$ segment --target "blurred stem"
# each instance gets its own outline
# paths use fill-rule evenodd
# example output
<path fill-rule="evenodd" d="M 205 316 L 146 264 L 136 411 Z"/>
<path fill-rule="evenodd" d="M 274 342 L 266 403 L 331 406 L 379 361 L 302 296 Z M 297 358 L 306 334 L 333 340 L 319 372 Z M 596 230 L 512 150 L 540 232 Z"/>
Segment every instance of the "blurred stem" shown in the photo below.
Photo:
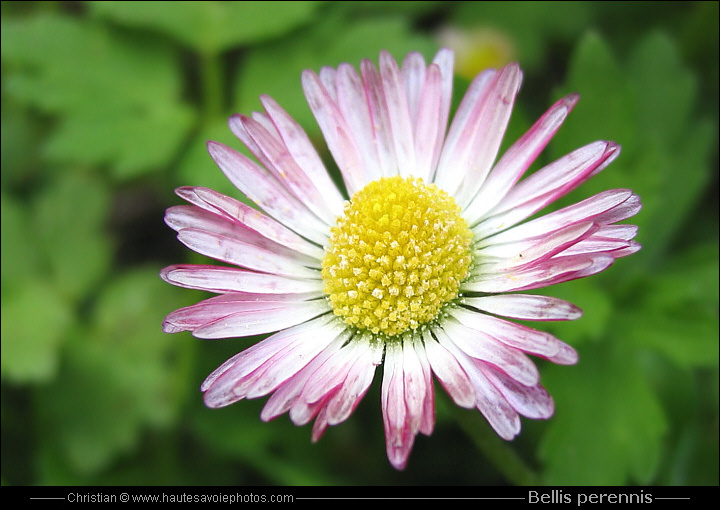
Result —
<path fill-rule="evenodd" d="M 536 486 L 541 484 L 539 475 L 524 462 L 509 443 L 498 437 L 489 425 L 483 421 L 478 412 L 471 412 L 453 405 L 451 405 L 458 423 L 462 429 L 472 440 L 478 448 L 510 482 L 517 486 Z"/>
<path fill-rule="evenodd" d="M 221 62 L 220 55 L 216 53 L 207 51 L 201 54 L 202 103 L 204 120 L 208 121 L 219 118 L 222 114 L 223 103 L 222 76 L 223 72 Z"/>

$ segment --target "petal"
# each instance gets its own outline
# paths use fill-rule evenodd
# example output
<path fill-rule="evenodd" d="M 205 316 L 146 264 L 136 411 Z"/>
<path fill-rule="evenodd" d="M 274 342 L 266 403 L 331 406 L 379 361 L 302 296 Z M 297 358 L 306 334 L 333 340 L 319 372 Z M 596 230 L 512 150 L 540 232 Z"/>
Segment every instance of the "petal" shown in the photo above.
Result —
<path fill-rule="evenodd" d="M 415 334 L 413 337 L 413 348 L 420 364 L 422 371 L 422 376 L 425 382 L 425 393 L 423 405 L 422 418 L 419 427 L 419 432 L 429 436 L 432 432 L 434 427 L 435 417 L 435 410 L 434 391 L 432 379 L 432 373 L 422 339 L 419 335 Z"/>
<path fill-rule="evenodd" d="M 461 407 L 470 408 L 474 406 L 475 402 L 475 396 L 472 384 L 454 356 L 434 338 L 427 332 L 423 333 L 424 345 L 431 368 L 433 372 L 455 403 Z"/>
<path fill-rule="evenodd" d="M 362 60 L 361 65 L 361 75 L 370 115 L 370 124 L 371 132 L 369 138 L 375 146 L 378 154 L 378 163 L 382 169 L 383 176 L 391 176 L 398 175 L 399 171 L 390 121 L 388 109 L 385 102 L 382 79 L 381 75 L 370 60 Z"/>
<path fill-rule="evenodd" d="M 565 344 L 550 334 L 497 318 L 458 307 L 453 309 L 448 313 L 462 324 L 477 331 L 490 336 L 507 345 L 531 354 L 547 358 L 555 357 L 562 350 Z"/>
<path fill-rule="evenodd" d="M 354 410 L 368 389 L 373 379 L 377 365 L 377 359 L 382 355 L 383 343 L 378 341 L 362 337 L 352 339 L 359 344 L 357 359 L 348 372 L 342 386 L 329 400 L 326 406 L 328 425 L 336 425 L 346 420 Z"/>
<path fill-rule="evenodd" d="M 305 132 L 295 120 L 291 117 L 271 98 L 267 96 L 262 96 L 261 101 L 271 119 L 283 140 L 291 156 L 303 172 L 318 189 L 334 215 L 342 214 L 343 204 L 342 196 L 330 177 L 320 157 Z"/>
<path fill-rule="evenodd" d="M 304 237 L 322 246 L 327 240 L 329 228 L 324 224 L 270 175 L 263 169 L 246 157 L 238 152 L 217 142 L 208 142 L 208 150 L 215 161 L 231 182 L 251 200 L 278 221 Z"/>
<path fill-rule="evenodd" d="M 609 142 L 596 142 L 582 148 L 578 149 L 541 169 L 522 181 L 513 188 L 494 209 L 487 214 L 487 218 L 472 229 L 479 237 L 483 238 L 508 228 L 520 222 L 572 190 L 615 159 L 619 152 L 619 146 Z"/>
<path fill-rule="evenodd" d="M 411 337 L 405 337 L 402 342 L 402 365 L 404 397 L 407 413 L 407 425 L 414 437 L 422 427 L 424 419 L 425 405 L 427 392 L 433 388 L 427 388 L 427 381 L 425 377 L 422 364 L 413 345 L 413 341 Z"/>
<path fill-rule="evenodd" d="M 459 105 L 448 130 L 438 162 L 434 181 L 437 185 L 451 194 L 453 190 L 456 190 L 462 177 L 455 166 L 457 154 L 464 153 L 462 148 L 469 145 L 471 136 L 472 122 L 480 113 L 484 100 L 487 95 L 496 76 L 497 71 L 493 69 L 488 69 L 479 74 L 469 86 Z"/>
<path fill-rule="evenodd" d="M 538 264 L 562 252 L 591 236 L 598 228 L 591 222 L 584 222 L 571 224 L 552 233 L 532 239 L 528 239 L 516 242 L 499 244 L 492 244 L 486 247 L 478 249 L 477 252 L 483 262 L 477 267 L 485 274 L 490 274 L 500 272 L 518 271 Z"/>
<path fill-rule="evenodd" d="M 455 319 L 449 318 L 443 322 L 442 327 L 447 336 L 454 344 L 468 356 L 476 360 L 496 367 L 524 385 L 536 385 L 539 380 L 539 374 L 535 365 L 522 351 L 508 346 L 488 335 L 464 326 Z"/>
<path fill-rule="evenodd" d="M 442 96 L 440 114 L 438 121 L 439 130 L 437 134 L 437 138 L 435 142 L 436 149 L 431 167 L 433 169 L 431 177 L 434 179 L 435 169 L 437 168 L 445 138 L 451 105 L 453 84 L 454 76 L 453 72 L 454 60 L 454 53 L 450 50 L 446 48 L 441 48 L 433 59 L 433 65 L 437 65 L 440 70 L 442 78 L 441 92 Z"/>
<path fill-rule="evenodd" d="M 384 51 L 380 53 L 379 68 L 381 77 L 384 102 L 388 113 L 389 125 L 391 130 L 389 134 L 395 153 L 398 171 L 401 176 L 408 176 L 415 175 L 416 170 L 413 129 L 405 90 L 400 71 L 395 61 L 388 52 Z"/>
<path fill-rule="evenodd" d="M 491 314 L 509 317 L 514 319 L 543 321 L 556 320 L 575 320 L 583 314 L 580 309 L 571 303 L 557 298 L 538 295 L 512 294 L 502 294 L 477 297 L 466 297 L 462 299 L 463 304 Z"/>
<path fill-rule="evenodd" d="M 493 385 L 501 392 L 503 396 L 518 413 L 532 419 L 546 419 L 552 416 L 554 412 L 554 403 L 548 392 L 541 385 L 529 386 L 524 386 L 503 373 L 488 367 L 481 367 L 482 372 Z"/>
<path fill-rule="evenodd" d="M 231 358 L 206 378 L 201 387 L 206 405 L 210 407 L 222 407 L 233 403 L 246 397 L 253 384 L 255 397 L 269 393 L 300 370 L 332 342 L 341 332 L 332 318 L 325 316 L 285 330 L 273 335 Z"/>
<path fill-rule="evenodd" d="M 473 139 L 461 167 L 455 171 L 462 170 L 463 180 L 455 195 L 457 203 L 463 208 L 467 206 L 484 183 L 496 158 L 511 115 L 514 103 L 522 81 L 522 72 L 517 64 L 510 64 L 500 71 L 487 97 L 486 102 L 478 118 L 474 120 L 475 128 Z"/>
<path fill-rule="evenodd" d="M 495 159 L 511 113 L 515 98 L 520 86 L 522 74 L 517 64 L 510 64 L 495 74 L 480 99 L 474 106 L 463 132 L 458 138 L 452 153 L 447 158 L 444 150 L 438 169 L 438 185 L 455 197 L 458 204 L 463 208 L 467 205 L 483 184 Z"/>
<path fill-rule="evenodd" d="M 209 235 L 224 237 L 243 244 L 252 246 L 257 249 L 273 253 L 277 256 L 286 259 L 299 266 L 308 266 L 319 269 L 320 263 L 318 258 L 306 255 L 281 245 L 271 240 L 241 223 L 229 220 L 216 214 L 208 212 L 194 206 L 174 206 L 167 210 L 165 216 L 165 223 L 178 232 L 186 231 L 201 231 Z"/>
<path fill-rule="evenodd" d="M 406 421 L 407 412 L 404 397 L 404 382 L 402 362 L 402 347 L 396 342 L 387 342 L 385 353 L 384 370 L 382 388 L 382 411 L 386 442 L 386 450 L 389 461 L 397 469 L 404 469 L 414 442 L 415 435 L 411 433 Z"/>
<path fill-rule="evenodd" d="M 465 216 L 468 220 L 470 225 L 474 225 L 505 196 L 512 186 L 516 183 L 546 146 L 555 134 L 579 99 L 578 95 L 572 94 L 556 102 L 525 134 L 506 151 L 494 167 L 486 180 L 465 211 Z"/>
<path fill-rule="evenodd" d="M 362 160 L 362 172 L 359 180 L 366 183 L 376 180 L 385 175 L 392 175 L 392 164 L 388 158 L 383 158 L 378 152 L 374 139 L 374 130 L 372 126 L 372 121 L 363 83 L 355 68 L 347 64 L 340 64 L 337 75 L 338 80 L 337 95 L 338 106 L 351 130 L 354 135 L 354 142 L 358 148 L 359 153 Z"/>
<path fill-rule="evenodd" d="M 442 146 L 439 136 L 444 132 L 445 126 L 439 123 L 443 106 L 442 87 L 442 77 L 440 69 L 437 65 L 433 64 L 429 68 L 419 101 L 414 128 L 414 144 L 416 168 L 415 175 L 429 182 L 434 177 L 434 163 L 439 156 Z"/>
<path fill-rule="evenodd" d="M 304 296 L 291 294 L 274 296 L 270 295 L 246 293 L 233 293 L 214 297 L 193 305 L 176 310 L 169 314 L 163 323 L 164 332 L 176 332 L 189 330 L 195 332 L 200 328 L 230 317 L 239 313 L 256 313 L 273 315 L 273 310 L 286 310 L 291 311 L 299 309 L 316 310 L 322 310 L 321 300 L 309 301 L 303 301 Z M 326 312 L 328 310 L 327 305 L 324 306 Z"/>
<path fill-rule="evenodd" d="M 489 244 L 504 243 L 543 236 L 564 228 L 573 223 L 592 221 L 597 224 L 602 225 L 627 218 L 626 213 L 636 208 L 631 190 L 616 189 L 603 192 L 577 203 L 498 233 L 480 243 L 481 247 Z"/>
<path fill-rule="evenodd" d="M 193 335 L 199 338 L 214 339 L 224 338 L 243 337 L 273 332 L 306 322 L 329 311 L 327 303 L 323 300 L 314 300 L 295 303 L 279 303 L 272 307 L 264 306 L 247 310 L 241 310 L 235 313 L 204 324 L 193 330 Z"/>
<path fill-rule="evenodd" d="M 305 71 L 302 75 L 302 80 L 305 96 L 323 134 L 328 147 L 342 174 L 347 190 L 350 195 L 363 188 L 366 183 L 365 170 L 362 157 L 354 140 L 352 129 L 348 125 L 338 107 L 318 76 L 310 71 Z"/>
<path fill-rule="evenodd" d="M 536 289 L 596 274 L 606 269 L 613 263 L 614 259 L 611 255 L 601 254 L 588 254 L 552 257 L 528 268 L 516 271 L 512 270 L 498 276 L 481 276 L 472 281 L 463 283 L 461 287 L 461 291 L 497 293 Z"/>
<path fill-rule="evenodd" d="M 321 248 L 298 235 L 280 223 L 251 207 L 235 199 L 221 194 L 209 189 L 200 187 L 182 187 L 175 190 L 177 194 L 189 202 L 207 211 L 224 217 L 234 222 L 242 224 L 280 245 L 319 259 L 323 258 L 323 252 Z"/>
<path fill-rule="evenodd" d="M 299 399 L 303 389 L 310 378 L 320 366 L 333 356 L 342 346 L 347 340 L 347 330 L 338 336 L 320 352 L 306 363 L 300 370 L 290 373 L 291 377 L 286 377 L 281 383 L 281 385 L 268 400 L 261 413 L 261 420 L 268 421 L 290 410 Z M 272 366 L 269 370 L 281 377 L 281 371 Z M 312 418 L 311 415 L 308 420 Z"/>
<path fill-rule="evenodd" d="M 420 102 L 421 93 L 425 82 L 426 74 L 426 65 L 423 57 L 420 53 L 412 52 L 407 55 L 403 61 L 401 69 L 401 75 L 405 88 L 405 95 L 407 99 L 408 109 L 410 114 L 411 124 L 417 123 L 417 114 Z"/>
<path fill-rule="evenodd" d="M 521 427 L 520 420 L 516 411 L 503 396 L 487 378 L 482 371 L 482 367 L 488 366 L 481 362 L 473 359 L 464 354 L 444 332 L 438 330 L 437 335 L 439 340 L 457 361 L 467 375 L 472 387 L 472 393 L 475 398 L 474 404 L 486 418 L 491 426 L 502 439 L 511 440 L 519 433 Z"/>
<path fill-rule="evenodd" d="M 163 269 L 160 273 L 161 278 L 171 284 L 187 288 L 219 293 L 238 292 L 268 294 L 302 294 L 308 298 L 321 296 L 323 291 L 322 279 L 299 279 L 270 274 L 257 273 L 240 269 L 221 266 L 197 265 L 174 265 Z"/>
<path fill-rule="evenodd" d="M 269 169 L 277 181 L 294 195 L 301 203 L 306 205 L 315 215 L 328 225 L 333 224 L 335 219 L 342 211 L 342 200 L 337 192 L 337 188 L 331 185 L 335 190 L 335 195 L 325 193 L 329 197 L 338 199 L 331 204 L 327 202 L 324 195 L 315 185 L 311 179 L 292 157 L 288 148 L 283 141 L 276 138 L 256 120 L 243 116 L 233 116 L 230 124 L 240 123 L 247 134 L 253 141 L 257 147 L 255 155 L 265 168 Z"/>
<path fill-rule="evenodd" d="M 362 347 L 356 342 L 344 340 L 346 343 L 337 350 L 333 351 L 326 356 L 319 357 L 303 369 L 303 375 L 307 380 L 289 410 L 289 416 L 295 425 L 303 425 L 309 422 L 320 410 L 333 395 L 337 393 L 347 376 Z M 349 338 L 349 333 L 343 338 Z"/>
<path fill-rule="evenodd" d="M 187 228 L 178 232 L 178 239 L 189 248 L 203 255 L 231 264 L 259 271 L 301 278 L 317 278 L 319 270 L 309 268 L 303 265 L 303 261 L 300 257 L 295 259 L 283 254 L 279 254 L 271 249 L 259 247 L 252 244 L 208 231 Z"/>

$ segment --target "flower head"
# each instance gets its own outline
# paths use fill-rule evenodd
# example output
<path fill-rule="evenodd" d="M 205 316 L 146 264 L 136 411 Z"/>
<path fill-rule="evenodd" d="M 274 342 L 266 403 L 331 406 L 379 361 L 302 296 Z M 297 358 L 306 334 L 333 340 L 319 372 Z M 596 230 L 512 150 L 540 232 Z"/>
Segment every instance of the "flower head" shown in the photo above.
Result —
<path fill-rule="evenodd" d="M 160 275 L 171 284 L 220 294 L 169 314 L 164 323 L 165 332 L 191 331 L 198 338 L 218 338 L 273 334 L 225 362 L 201 384 L 206 405 L 223 407 L 243 399 L 271 395 L 260 416 L 267 421 L 287 412 L 297 426 L 315 419 L 311 437 L 317 441 L 326 429 L 347 419 L 368 390 L 377 367 L 382 365 L 381 401 L 388 459 L 399 470 L 405 466 L 417 433 L 430 434 L 434 425 L 434 378 L 459 406 L 478 409 L 501 438 L 511 439 L 520 432 L 520 415 L 536 419 L 550 418 L 554 409 L 552 398 L 539 383 L 539 372 L 527 353 L 564 365 L 577 362 L 577 352 L 554 336 L 507 320 L 573 320 L 582 312 L 568 301 L 522 292 L 591 275 L 607 269 L 615 259 L 638 251 L 635 226 L 615 224 L 638 213 L 640 199 L 628 189 L 611 190 L 529 221 L 534 214 L 605 168 L 619 154 L 619 145 L 605 141 L 593 142 L 519 180 L 555 133 L 577 101 L 577 94 L 559 100 L 496 161 L 498 152 L 522 78 L 517 64 L 483 72 L 474 79 L 448 128 L 452 83 L 453 52 L 441 50 L 429 66 L 418 53 L 409 54 L 400 66 L 384 51 L 377 66 L 363 60 L 359 73 L 348 64 L 302 75 L 305 94 L 343 179 L 344 190 L 336 186 L 303 129 L 269 97 L 261 97 L 265 112 L 231 117 L 230 128 L 257 158 L 257 162 L 217 142 L 208 142 L 209 153 L 228 178 L 257 205 L 257 209 L 203 187 L 182 187 L 176 193 L 192 205 L 169 208 L 165 219 L 187 247 L 229 265 L 178 265 L 165 268 Z"/>

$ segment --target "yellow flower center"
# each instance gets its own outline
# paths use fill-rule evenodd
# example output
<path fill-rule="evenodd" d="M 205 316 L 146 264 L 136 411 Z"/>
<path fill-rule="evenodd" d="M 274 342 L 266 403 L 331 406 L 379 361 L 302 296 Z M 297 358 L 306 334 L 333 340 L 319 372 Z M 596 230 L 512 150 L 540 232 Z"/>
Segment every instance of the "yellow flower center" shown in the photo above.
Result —
<path fill-rule="evenodd" d="M 374 181 L 356 193 L 346 205 L 343 214 L 331 230 L 331 237 L 322 262 L 324 289 L 334 313 L 351 326 L 390 337 L 415 329 L 436 319 L 444 305 L 457 297 L 460 284 L 467 275 L 472 261 L 470 249 L 472 235 L 453 198 L 433 184 L 426 184 L 420 178 L 389 177 Z"/>

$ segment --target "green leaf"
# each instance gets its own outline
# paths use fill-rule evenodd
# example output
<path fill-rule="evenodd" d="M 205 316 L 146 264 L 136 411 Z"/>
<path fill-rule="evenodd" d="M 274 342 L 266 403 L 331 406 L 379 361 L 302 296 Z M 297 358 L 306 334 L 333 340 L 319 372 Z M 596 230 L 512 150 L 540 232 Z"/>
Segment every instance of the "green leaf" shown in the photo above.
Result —
<path fill-rule="evenodd" d="M 6 80 L 6 91 L 14 97 L 47 112 L 62 116 L 61 121 L 47 148 L 47 154 L 52 160 L 99 164 L 112 163 L 116 176 L 124 178 L 132 177 L 164 165 L 179 148 L 193 118 L 193 112 L 179 101 L 181 81 L 177 61 L 171 50 L 156 41 L 113 34 L 104 27 L 90 20 L 77 21 L 71 18 L 44 14 L 26 19 L 12 19 L 2 22 L 3 60 L 13 64 Z"/>
<path fill-rule="evenodd" d="M 677 257 L 666 266 L 659 268 L 647 284 L 647 288 L 633 306 L 624 309 L 617 320 L 617 325 L 624 333 L 625 337 L 640 346 L 656 349 L 681 367 L 694 367 L 717 368 L 719 356 L 718 345 L 718 302 L 718 247 L 715 242 L 704 246 L 697 247 Z"/>
<path fill-rule="evenodd" d="M 556 158 L 596 139 L 616 140 L 622 147 L 622 153 L 610 166 L 563 200 L 563 204 L 612 188 L 628 188 L 640 195 L 644 209 L 629 221 L 640 226 L 639 240 L 644 247 L 640 255 L 633 258 L 630 264 L 646 266 L 657 261 L 692 210 L 710 176 L 711 168 L 708 163 L 709 149 L 717 135 L 709 122 L 693 118 L 691 112 L 696 96 L 695 81 L 680 60 L 676 45 L 665 36 L 651 34 L 641 41 L 631 55 L 625 68 L 617 63 L 608 47 L 599 36 L 590 34 L 581 41 L 570 62 L 568 81 L 562 92 L 578 91 L 582 99 L 550 145 L 551 154 Z"/>
<path fill-rule="evenodd" d="M 58 175 L 55 183 L 38 196 L 34 220 L 34 232 L 38 238 L 40 246 L 44 249 L 43 259 L 47 261 L 51 280 L 62 294 L 70 297 L 76 301 L 82 298 L 106 273 L 110 265 L 112 256 L 110 243 L 104 231 L 110 199 L 109 192 L 103 183 L 89 175 L 84 175 L 74 172 L 63 172 Z"/>
<path fill-rule="evenodd" d="M 580 100 L 549 146 L 552 159 L 556 159 L 580 147 L 598 140 L 614 140 L 624 148 L 633 146 L 636 136 L 635 121 L 631 107 L 633 99 L 622 69 L 608 46 L 599 35 L 591 32 L 583 37 L 577 45 L 569 62 L 568 77 L 566 83 L 560 92 L 561 96 L 575 91 L 580 94 Z M 591 193 L 601 186 L 593 184 L 602 177 L 611 172 L 626 181 L 625 187 L 629 186 L 626 175 L 621 175 L 627 171 L 622 162 L 625 157 L 624 151 L 619 158 L 606 170 L 583 186 L 583 195 L 589 194 L 587 188 L 592 187 Z M 602 189 L 607 189 L 606 183 Z"/>
<path fill-rule="evenodd" d="M 556 401 L 556 411 L 540 446 L 539 454 L 545 464 L 544 483 L 550 485 L 622 485 L 631 482 L 646 484 L 651 481 L 660 460 L 663 435 L 666 429 L 666 421 L 658 400 L 644 379 L 640 365 L 630 349 L 618 343 L 586 344 L 580 350 L 580 361 L 576 367 L 549 366 L 543 373 L 544 383 Z"/>
<path fill-rule="evenodd" d="M 41 258 L 39 254 L 39 247 L 31 219 L 31 213 L 25 205 L 15 200 L 3 192 L 0 196 L 1 246 L 1 267 L 3 298 L 6 291 L 23 285 L 25 281 L 45 274 L 41 270 Z"/>
<path fill-rule="evenodd" d="M 36 280 L 26 280 L 20 288 L 13 292 L 3 292 L 1 309 L 2 313 L 1 333 L 2 337 L 1 348 L 1 357 L 2 377 L 17 383 L 44 382 L 52 379 L 58 370 L 60 349 L 67 331 L 73 320 L 73 313 L 68 303 L 47 283 Z"/>
<path fill-rule="evenodd" d="M 204 54 L 214 54 L 242 44 L 253 43 L 281 35 L 313 19 L 316 10 L 324 2 L 316 1 L 265 1 L 243 2 L 220 2 L 216 1 L 172 3 L 157 1 L 145 2 L 90 2 L 93 12 L 99 15 L 127 25 L 154 29 L 167 34 L 173 37 Z"/>
<path fill-rule="evenodd" d="M 186 304 L 180 297 L 186 297 L 159 279 L 155 269 L 143 269 L 120 276 L 108 286 L 98 302 L 92 323 L 88 328 L 78 329 L 68 343 L 66 361 L 58 378 L 43 391 L 40 422 L 54 425 L 49 439 L 59 449 L 73 470 L 86 475 L 99 472 L 122 454 L 129 454 L 136 446 L 146 427 L 165 428 L 173 424 L 183 401 L 191 392 L 191 339 L 166 335 L 161 330 L 162 317 L 172 309 Z"/>

